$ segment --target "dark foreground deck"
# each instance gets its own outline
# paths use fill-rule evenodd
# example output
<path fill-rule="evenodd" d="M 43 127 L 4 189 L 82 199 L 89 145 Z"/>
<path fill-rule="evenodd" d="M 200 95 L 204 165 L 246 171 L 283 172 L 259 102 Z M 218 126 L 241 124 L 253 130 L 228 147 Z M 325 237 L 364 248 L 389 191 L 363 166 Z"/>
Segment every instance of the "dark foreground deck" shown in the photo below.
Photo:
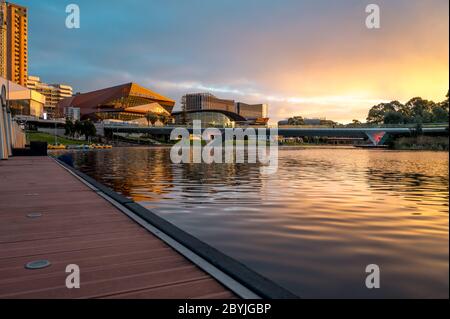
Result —
<path fill-rule="evenodd" d="M 44 157 L 17 157 L 0 163 L 0 298 L 234 298 L 235 295 L 202 270 L 145 229 L 136 223 L 107 201 L 102 198 L 50 158 Z M 67 289 L 65 282 L 68 275 L 65 271 L 68 264 L 77 264 L 81 271 L 81 289 Z M 38 270 L 28 270 L 24 267 L 29 261 L 46 260 L 52 262 L 49 267 Z M 28 214 L 43 214 L 40 218 L 30 218 Z"/>

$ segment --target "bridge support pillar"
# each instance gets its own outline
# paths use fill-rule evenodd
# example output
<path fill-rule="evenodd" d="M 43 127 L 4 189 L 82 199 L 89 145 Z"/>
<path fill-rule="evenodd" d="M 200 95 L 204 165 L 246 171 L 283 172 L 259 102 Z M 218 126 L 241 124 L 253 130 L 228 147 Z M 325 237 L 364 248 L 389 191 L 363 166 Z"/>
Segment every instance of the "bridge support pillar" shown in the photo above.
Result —
<path fill-rule="evenodd" d="M 387 135 L 385 131 L 366 131 L 365 133 L 369 139 L 373 144 L 375 146 L 383 145 L 386 140 Z"/>

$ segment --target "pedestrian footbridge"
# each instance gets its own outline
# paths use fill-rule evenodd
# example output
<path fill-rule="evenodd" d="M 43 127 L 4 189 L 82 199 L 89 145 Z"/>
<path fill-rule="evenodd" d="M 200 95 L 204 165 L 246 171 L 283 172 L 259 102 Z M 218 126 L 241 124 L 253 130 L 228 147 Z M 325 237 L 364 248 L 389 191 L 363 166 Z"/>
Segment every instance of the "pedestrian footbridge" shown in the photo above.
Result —
<path fill-rule="evenodd" d="M 426 135 L 448 135 L 448 124 L 439 125 L 425 126 L 419 129 L 415 126 L 381 127 L 301 127 L 279 127 L 277 135 L 285 137 L 336 137 L 359 138 L 368 139 L 373 145 L 378 146 L 383 145 L 386 141 L 388 136 L 396 137 L 397 136 L 410 136 L 418 133 Z M 111 136 L 115 133 L 139 133 L 166 136 L 170 135 L 173 129 L 181 127 L 169 126 L 159 127 L 139 126 L 117 125 L 106 125 L 101 128 L 105 135 Z M 263 133 L 270 134 L 270 128 L 253 127 L 264 130 Z M 223 134 L 227 130 L 233 130 L 230 128 L 218 128 Z M 253 126 L 238 127 L 245 130 Z M 192 133 L 193 129 L 189 127 L 185 127 Z"/>

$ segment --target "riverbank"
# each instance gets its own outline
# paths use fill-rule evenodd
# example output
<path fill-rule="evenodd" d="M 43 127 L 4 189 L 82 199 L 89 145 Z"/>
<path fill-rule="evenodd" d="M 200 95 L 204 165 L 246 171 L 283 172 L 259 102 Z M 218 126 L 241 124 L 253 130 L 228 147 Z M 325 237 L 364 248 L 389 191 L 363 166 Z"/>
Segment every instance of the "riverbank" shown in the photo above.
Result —
<path fill-rule="evenodd" d="M 449 138 L 442 136 L 433 137 L 429 136 L 419 136 L 417 137 L 403 137 L 396 139 L 393 143 L 391 148 L 397 150 L 418 150 L 439 151 L 449 151 Z"/>
<path fill-rule="evenodd" d="M 393 141 L 387 149 L 394 150 L 412 150 L 435 151 L 449 151 L 449 141 L 448 137 L 442 136 L 433 137 L 431 136 L 420 136 L 418 137 L 402 137 Z M 140 147 L 169 148 L 173 146 L 176 142 L 165 143 L 161 141 L 153 144 L 154 140 L 147 140 L 143 138 L 141 139 L 121 139 L 108 141 L 116 147 Z M 329 144 L 318 144 L 298 143 L 282 144 L 280 143 L 278 148 L 285 149 L 348 149 L 354 148 L 354 145 L 348 144 L 337 145 Z M 50 145 L 55 144 L 55 136 L 50 134 L 39 132 L 26 132 L 27 143 L 34 141 L 46 142 Z M 69 145 L 82 145 L 86 143 L 84 140 L 76 140 L 65 137 L 58 136 L 56 141 L 60 144 Z M 206 145 L 206 142 L 202 141 L 202 145 Z"/>
<path fill-rule="evenodd" d="M 55 144 L 55 140 L 60 144 L 69 145 L 82 145 L 87 143 L 85 142 L 87 141 L 70 139 L 66 137 L 62 137 L 58 136 L 55 138 L 55 136 L 47 133 L 39 132 L 33 132 L 30 131 L 26 132 L 26 137 L 27 143 L 34 142 L 34 141 L 39 142 L 46 142 L 50 145 L 51 145 Z"/>

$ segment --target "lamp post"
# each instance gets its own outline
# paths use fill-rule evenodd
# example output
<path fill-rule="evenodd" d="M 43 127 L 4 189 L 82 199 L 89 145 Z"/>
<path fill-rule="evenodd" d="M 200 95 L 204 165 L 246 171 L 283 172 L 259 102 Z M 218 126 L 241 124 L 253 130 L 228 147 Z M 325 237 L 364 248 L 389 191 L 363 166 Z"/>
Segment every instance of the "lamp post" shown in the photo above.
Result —
<path fill-rule="evenodd" d="M 55 135 L 54 133 L 55 137 L 55 147 L 57 144 L 57 123 L 55 120 Z"/>

